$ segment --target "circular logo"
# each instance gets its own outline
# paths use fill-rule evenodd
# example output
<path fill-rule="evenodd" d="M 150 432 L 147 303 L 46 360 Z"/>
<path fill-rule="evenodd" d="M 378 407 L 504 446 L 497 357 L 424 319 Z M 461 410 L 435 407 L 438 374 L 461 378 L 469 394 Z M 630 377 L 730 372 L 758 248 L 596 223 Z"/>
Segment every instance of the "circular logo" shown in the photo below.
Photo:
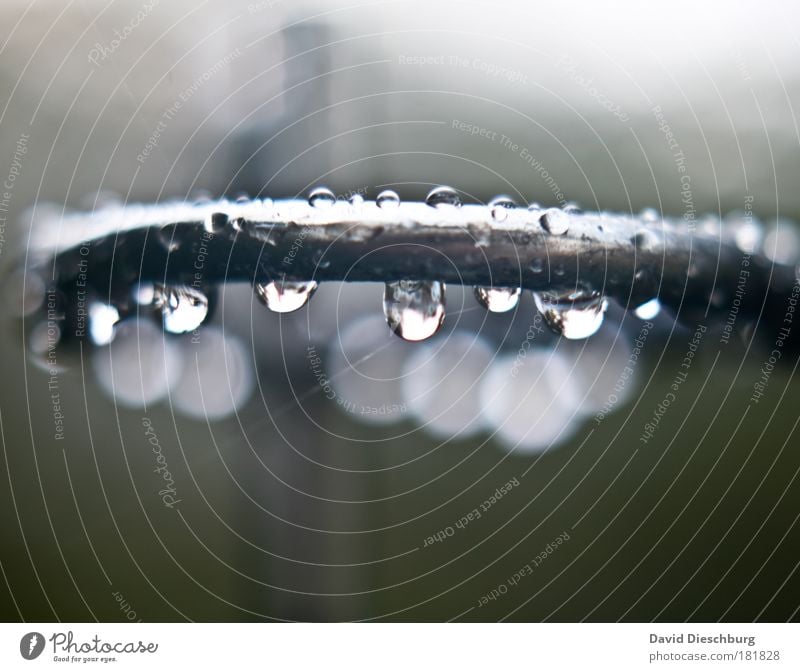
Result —
<path fill-rule="evenodd" d="M 36 632 L 30 632 L 22 637 L 20 644 L 20 652 L 23 658 L 27 660 L 32 660 L 38 657 L 43 652 L 45 644 L 44 636 L 40 633 Z"/>

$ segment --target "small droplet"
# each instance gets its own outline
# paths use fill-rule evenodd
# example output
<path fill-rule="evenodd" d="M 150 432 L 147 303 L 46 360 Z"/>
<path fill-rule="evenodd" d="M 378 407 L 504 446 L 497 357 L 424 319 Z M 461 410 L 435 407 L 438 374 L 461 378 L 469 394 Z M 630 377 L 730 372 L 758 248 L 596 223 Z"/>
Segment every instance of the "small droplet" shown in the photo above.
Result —
<path fill-rule="evenodd" d="M 601 325 L 609 303 L 600 293 L 581 289 L 563 292 L 534 292 L 534 298 L 538 309 L 541 313 L 549 327 L 556 333 L 568 339 L 585 339 L 597 332 Z"/>
<path fill-rule="evenodd" d="M 648 208 L 644 208 L 640 213 L 639 218 L 644 222 L 648 224 L 653 224 L 658 222 L 662 219 L 659 213 L 655 208 L 650 207 Z"/>
<path fill-rule="evenodd" d="M 528 210 L 531 211 L 537 211 L 542 209 L 542 206 L 537 202 L 531 202 L 528 206 Z"/>
<path fill-rule="evenodd" d="M 170 333 L 179 334 L 193 331 L 202 325 L 208 314 L 209 304 L 208 298 L 202 291 L 186 285 L 174 285 L 174 286 L 155 284 L 154 291 L 153 306 L 161 313 L 164 330 Z"/>
<path fill-rule="evenodd" d="M 137 305 L 148 306 L 152 305 L 155 299 L 155 288 L 152 282 L 141 282 L 134 285 L 131 290 L 131 297 Z"/>
<path fill-rule="evenodd" d="M 333 192 L 329 189 L 325 187 L 318 187 L 311 191 L 308 198 L 308 203 L 313 207 L 321 209 L 325 208 L 329 208 L 334 205 L 336 198 Z"/>
<path fill-rule="evenodd" d="M 120 321 L 120 315 L 118 309 L 114 306 L 98 302 L 90 304 L 88 311 L 88 318 L 89 324 L 88 331 L 91 339 L 94 344 L 100 346 L 107 345 L 113 341 L 115 325 Z"/>
<path fill-rule="evenodd" d="M 492 218 L 498 222 L 506 221 L 510 209 L 517 207 L 514 201 L 510 196 L 502 195 L 490 200 L 489 206 Z"/>
<path fill-rule="evenodd" d="M 257 297 L 270 310 L 277 313 L 289 313 L 301 309 L 309 300 L 318 287 L 318 283 L 314 281 L 304 282 L 277 280 L 266 283 L 256 283 L 254 287 Z"/>
<path fill-rule="evenodd" d="M 582 214 L 583 211 L 580 206 L 576 203 L 571 201 L 564 204 L 562 208 L 562 211 L 569 214 Z"/>
<path fill-rule="evenodd" d="M 358 207 L 364 203 L 364 197 L 360 194 L 356 193 L 356 194 L 351 195 L 348 201 L 352 206 Z"/>
<path fill-rule="evenodd" d="M 421 341 L 434 335 L 442 324 L 445 314 L 445 284 L 438 281 L 418 281 L 402 280 L 386 284 L 383 304 L 384 312 L 388 325 L 397 336 L 409 341 Z"/>
<path fill-rule="evenodd" d="M 544 269 L 544 261 L 540 258 L 536 258 L 531 261 L 530 267 L 532 272 L 537 274 L 542 272 Z"/>
<path fill-rule="evenodd" d="M 205 227 L 206 232 L 214 234 L 222 233 L 228 224 L 228 215 L 222 212 L 213 212 L 206 218 Z"/>
<path fill-rule="evenodd" d="M 474 290 L 476 298 L 481 305 L 491 312 L 501 313 L 511 311 L 517 306 L 521 292 L 521 288 L 507 288 L 485 287 L 477 286 Z"/>
<path fill-rule="evenodd" d="M 772 261 L 779 264 L 797 264 L 800 253 L 800 236 L 794 223 L 786 219 L 778 219 L 773 227 L 767 234 L 764 240 L 763 249 L 764 254 Z"/>
<path fill-rule="evenodd" d="M 540 223 L 542 227 L 552 235 L 562 235 L 568 232 L 570 220 L 569 214 L 557 208 L 550 208 L 540 217 Z"/>
<path fill-rule="evenodd" d="M 660 313 L 661 307 L 660 301 L 656 298 L 654 298 L 638 306 L 634 311 L 635 315 L 640 319 L 648 321 L 654 319 Z"/>
<path fill-rule="evenodd" d="M 446 186 L 441 186 L 431 190 L 426 198 L 426 203 L 430 206 L 434 207 L 451 206 L 457 207 L 462 205 L 460 197 L 456 191 L 450 187 Z"/>
<path fill-rule="evenodd" d="M 657 249 L 661 244 L 663 240 L 662 236 L 654 230 L 648 229 L 640 229 L 633 237 L 631 241 L 635 246 L 637 250 L 651 252 Z"/>
<path fill-rule="evenodd" d="M 378 194 L 376 199 L 376 203 L 379 208 L 386 209 L 392 209 L 397 208 L 400 204 L 400 197 L 394 190 L 385 190 Z"/>

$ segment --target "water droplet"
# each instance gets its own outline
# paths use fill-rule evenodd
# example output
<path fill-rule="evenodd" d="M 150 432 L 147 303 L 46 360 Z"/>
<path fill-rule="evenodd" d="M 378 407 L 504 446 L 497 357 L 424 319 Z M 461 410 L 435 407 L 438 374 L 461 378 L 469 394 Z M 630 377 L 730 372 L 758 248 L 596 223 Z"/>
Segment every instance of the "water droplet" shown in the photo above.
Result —
<path fill-rule="evenodd" d="M 386 283 L 383 306 L 388 325 L 395 334 L 408 341 L 420 341 L 433 336 L 441 326 L 445 315 L 445 284 L 438 281 L 418 281 L 403 280 Z"/>
<path fill-rule="evenodd" d="M 155 288 L 152 282 L 141 282 L 134 285 L 131 290 L 131 296 L 135 303 L 139 305 L 146 306 L 152 305 L 155 299 Z"/>
<path fill-rule="evenodd" d="M 498 222 L 506 221 L 509 213 L 508 211 L 516 206 L 514 201 L 510 196 L 502 195 L 491 200 L 488 204 L 490 208 L 492 218 Z"/>
<path fill-rule="evenodd" d="M 247 192 L 238 192 L 235 198 L 235 202 L 240 204 L 247 203 L 251 200 Z"/>
<path fill-rule="evenodd" d="M 301 309 L 309 300 L 318 287 L 318 283 L 314 281 L 303 282 L 280 280 L 264 283 L 256 283 L 254 287 L 256 295 L 263 304 L 272 311 L 278 313 L 289 313 Z"/>
<path fill-rule="evenodd" d="M 119 312 L 117 308 L 111 305 L 95 302 L 90 305 L 88 311 L 89 324 L 88 331 L 91 339 L 94 344 L 100 346 L 107 345 L 112 342 L 115 332 L 115 325 L 119 322 L 120 318 Z"/>
<path fill-rule="evenodd" d="M 537 202 L 531 202 L 528 206 L 528 210 L 530 211 L 534 211 L 541 210 L 542 206 Z"/>
<path fill-rule="evenodd" d="M 161 313 L 164 331 L 175 334 L 187 333 L 196 329 L 202 324 L 208 315 L 209 303 L 208 298 L 202 291 L 186 285 L 176 285 L 172 286 L 155 284 L 154 291 L 153 306 Z"/>
<path fill-rule="evenodd" d="M 214 234 L 221 233 L 226 227 L 228 223 L 228 215 L 222 212 L 213 212 L 207 217 L 204 225 L 206 232 Z"/>
<path fill-rule="evenodd" d="M 540 217 L 540 224 L 545 230 L 554 235 L 562 235 L 568 232 L 570 220 L 569 214 L 557 208 L 550 208 Z"/>
<path fill-rule="evenodd" d="M 556 333 L 568 339 L 582 339 L 587 338 L 597 332 L 602 324 L 605 312 L 608 306 L 608 302 L 600 293 L 582 289 L 575 289 L 564 292 L 534 292 L 534 298 L 538 309 L 542 314 L 549 327 Z"/>
<path fill-rule="evenodd" d="M 661 216 L 655 208 L 650 207 L 641 210 L 639 217 L 642 221 L 648 224 L 653 224 L 658 222 L 661 220 Z"/>
<path fill-rule="evenodd" d="M 662 236 L 654 230 L 648 229 L 640 229 L 633 237 L 631 241 L 635 246 L 637 250 L 651 252 L 657 249 L 661 244 L 663 240 Z"/>
<path fill-rule="evenodd" d="M 392 209 L 397 208 L 400 204 L 400 197 L 394 190 L 385 190 L 377 195 L 376 202 L 377 206 L 383 209 Z"/>
<path fill-rule="evenodd" d="M 308 203 L 313 207 L 322 209 L 323 208 L 328 208 L 334 205 L 336 198 L 333 192 L 329 189 L 325 187 L 318 187 L 311 191 L 308 198 Z"/>
<path fill-rule="evenodd" d="M 640 319 L 645 320 L 652 320 L 660 313 L 661 307 L 660 301 L 656 298 L 654 298 L 638 306 L 634 311 L 635 315 Z"/>
<path fill-rule="evenodd" d="M 168 224 L 161 227 L 156 234 L 157 239 L 168 252 L 174 252 L 180 248 L 180 240 L 176 225 L 172 224 Z"/>
<path fill-rule="evenodd" d="M 474 290 L 476 298 L 481 305 L 491 312 L 501 313 L 510 311 L 517 306 L 521 292 L 521 288 L 505 288 L 485 287 L 477 286 Z"/>
<path fill-rule="evenodd" d="M 531 271 L 537 274 L 542 272 L 544 268 L 544 261 L 540 258 L 536 258 L 532 260 L 530 265 Z"/>
<path fill-rule="evenodd" d="M 460 197 L 456 191 L 450 187 L 446 186 L 440 186 L 430 191 L 426 198 L 426 203 L 430 206 L 434 207 L 451 206 L 457 207 L 462 205 Z"/>
<path fill-rule="evenodd" d="M 364 197 L 360 194 L 356 193 L 356 194 L 351 195 L 348 201 L 350 205 L 358 207 L 364 203 Z"/>
<path fill-rule="evenodd" d="M 581 208 L 577 203 L 573 202 L 567 202 L 562 206 L 562 211 L 571 214 L 582 214 L 583 210 Z"/>

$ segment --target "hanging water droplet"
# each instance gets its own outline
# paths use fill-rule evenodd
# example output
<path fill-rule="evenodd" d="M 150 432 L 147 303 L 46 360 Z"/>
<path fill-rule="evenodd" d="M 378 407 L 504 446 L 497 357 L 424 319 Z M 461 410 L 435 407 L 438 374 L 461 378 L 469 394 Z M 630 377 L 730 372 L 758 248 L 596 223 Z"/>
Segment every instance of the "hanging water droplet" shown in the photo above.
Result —
<path fill-rule="evenodd" d="M 634 311 L 635 315 L 640 319 L 645 320 L 652 320 L 660 313 L 661 307 L 659 299 L 654 298 L 638 306 Z"/>
<path fill-rule="evenodd" d="M 433 336 L 441 326 L 445 315 L 445 284 L 438 281 L 418 281 L 402 280 L 386 284 L 383 303 L 384 313 L 389 326 L 395 334 L 408 341 L 420 341 Z"/>
<path fill-rule="evenodd" d="M 115 325 L 119 322 L 120 318 L 118 309 L 114 306 L 98 302 L 90 304 L 88 311 L 88 330 L 90 338 L 94 344 L 100 346 L 107 345 L 112 342 L 115 332 Z"/>
<path fill-rule="evenodd" d="M 542 272 L 544 268 L 544 261 L 540 258 L 536 258 L 532 260 L 530 265 L 531 271 L 537 274 Z"/>
<path fill-rule="evenodd" d="M 562 292 L 551 291 L 545 292 L 534 292 L 534 298 L 538 309 L 551 329 L 556 333 L 568 339 L 582 339 L 587 338 L 597 332 L 601 325 L 609 303 L 600 293 L 582 289 L 575 289 L 570 291 Z"/>
<path fill-rule="evenodd" d="M 204 225 L 206 232 L 214 234 L 221 233 L 226 227 L 228 223 L 228 215 L 222 212 L 212 212 L 206 219 Z"/>
<path fill-rule="evenodd" d="M 308 198 L 308 203 L 313 207 L 322 209 L 323 208 L 328 208 L 334 205 L 336 198 L 333 192 L 329 189 L 325 187 L 318 187 L 311 191 Z"/>
<path fill-rule="evenodd" d="M 570 220 L 569 214 L 557 208 L 550 208 L 540 217 L 540 224 L 545 230 L 554 235 L 562 235 L 568 232 Z"/>
<path fill-rule="evenodd" d="M 208 298 L 202 291 L 186 285 L 166 285 L 154 284 L 153 306 L 161 313 L 164 330 L 170 333 L 179 334 L 193 331 L 202 325 L 208 314 L 209 304 Z"/>
<path fill-rule="evenodd" d="M 383 209 L 392 209 L 397 208 L 400 204 L 400 197 L 394 190 L 385 190 L 377 195 L 376 202 L 377 206 Z"/>
<path fill-rule="evenodd" d="M 510 311 L 517 306 L 521 292 L 521 288 L 506 288 L 486 287 L 476 286 L 474 289 L 475 296 L 479 303 L 491 312 L 501 313 Z"/>
<path fill-rule="evenodd" d="M 301 309 L 309 300 L 318 287 L 318 283 L 314 281 L 303 282 L 295 281 L 278 280 L 265 283 L 256 283 L 254 287 L 257 298 L 272 311 L 278 313 L 289 313 Z"/>
<path fill-rule="evenodd" d="M 489 204 L 492 218 L 497 222 L 501 222 L 507 219 L 510 209 L 513 209 L 516 205 L 514 201 L 510 196 L 502 195 L 491 200 Z"/>
<path fill-rule="evenodd" d="M 451 206 L 457 207 L 462 205 L 460 197 L 456 191 L 450 187 L 446 186 L 439 186 L 430 191 L 426 198 L 426 203 L 430 206 L 434 207 Z"/>
<path fill-rule="evenodd" d="M 163 226 L 157 231 L 156 236 L 161 245 L 169 252 L 174 252 L 178 250 L 180 246 L 179 234 L 178 234 L 176 225 L 172 224 L 168 224 Z"/>

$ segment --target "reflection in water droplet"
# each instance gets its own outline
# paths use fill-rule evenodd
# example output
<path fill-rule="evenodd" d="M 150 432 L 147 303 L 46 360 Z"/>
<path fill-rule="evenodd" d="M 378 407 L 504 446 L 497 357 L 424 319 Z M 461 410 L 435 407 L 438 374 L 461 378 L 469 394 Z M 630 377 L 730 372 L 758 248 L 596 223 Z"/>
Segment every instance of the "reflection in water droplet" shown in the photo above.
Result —
<path fill-rule="evenodd" d="M 119 312 L 116 307 L 106 304 L 95 302 L 90 305 L 88 311 L 88 317 L 89 323 L 88 328 L 89 336 L 94 344 L 100 346 L 106 345 L 112 342 L 115 333 L 114 329 L 120 318 Z"/>
<path fill-rule="evenodd" d="M 456 191 L 450 187 L 446 186 L 441 186 L 431 190 L 426 198 L 426 203 L 430 206 L 434 207 L 451 206 L 461 206 L 461 201 L 460 197 Z"/>
<path fill-rule="evenodd" d="M 161 313 L 164 331 L 175 334 L 187 333 L 196 329 L 203 323 L 208 314 L 209 303 L 208 298 L 202 291 L 186 285 L 179 285 L 171 286 L 156 284 L 154 288 L 153 306 Z"/>
<path fill-rule="evenodd" d="M 608 306 L 607 300 L 597 292 L 579 289 L 563 292 L 534 292 L 534 297 L 537 307 L 552 330 L 568 339 L 582 339 L 587 338 L 596 332 L 602 324 L 604 316 Z"/>
<path fill-rule="evenodd" d="M 400 204 L 400 197 L 394 190 L 385 190 L 377 195 L 376 202 L 377 206 L 383 209 L 390 209 L 397 208 Z"/>
<path fill-rule="evenodd" d="M 502 195 L 495 198 L 490 201 L 489 206 L 492 218 L 497 222 L 501 222 L 507 219 L 510 209 L 513 209 L 516 205 L 514 201 L 510 196 Z"/>
<path fill-rule="evenodd" d="M 436 333 L 444 320 L 445 312 L 445 284 L 437 281 L 418 281 L 402 280 L 395 282 L 387 283 L 385 287 L 383 307 L 387 322 L 392 331 L 405 340 L 416 341 L 427 339 Z"/>
<path fill-rule="evenodd" d="M 557 208 L 550 208 L 540 217 L 540 224 L 545 230 L 554 235 L 563 235 L 568 231 L 570 221 L 569 214 Z"/>
<path fill-rule="evenodd" d="M 636 308 L 634 312 L 637 317 L 643 320 L 652 320 L 658 315 L 661 309 L 660 301 L 656 298 L 655 298 L 642 304 Z"/>
<path fill-rule="evenodd" d="M 272 311 L 278 313 L 289 313 L 301 309 L 309 300 L 318 287 L 318 283 L 314 281 L 305 282 L 278 280 L 265 283 L 256 283 L 254 287 L 256 295 L 263 304 Z"/>
<path fill-rule="evenodd" d="M 336 198 L 333 192 L 329 189 L 325 187 L 318 187 L 311 191 L 308 198 L 309 205 L 316 208 L 328 208 L 334 205 Z"/>
<path fill-rule="evenodd" d="M 491 312 L 501 313 L 510 311 L 517 306 L 521 292 L 521 288 L 507 288 L 485 287 L 476 286 L 474 290 L 475 296 L 479 303 Z"/>

